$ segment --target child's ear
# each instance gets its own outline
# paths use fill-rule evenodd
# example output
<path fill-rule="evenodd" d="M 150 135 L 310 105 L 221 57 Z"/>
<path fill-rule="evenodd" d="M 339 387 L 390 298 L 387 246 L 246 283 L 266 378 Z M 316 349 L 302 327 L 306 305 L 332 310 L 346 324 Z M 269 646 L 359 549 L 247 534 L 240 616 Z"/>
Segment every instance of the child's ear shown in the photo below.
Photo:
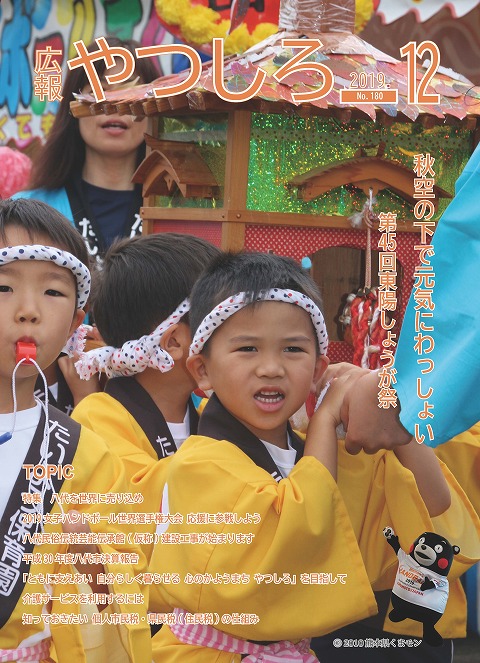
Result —
<path fill-rule="evenodd" d="M 312 386 L 313 386 L 312 391 L 316 393 L 316 388 L 317 384 L 324 373 L 328 367 L 330 362 L 329 358 L 325 355 L 318 355 L 316 360 L 316 364 L 313 377 Z"/>
<path fill-rule="evenodd" d="M 74 314 L 73 318 L 69 332 L 68 337 L 69 338 L 73 333 L 82 323 L 84 319 L 86 314 L 84 310 L 80 309 L 77 309 Z"/>
<path fill-rule="evenodd" d="M 161 348 L 168 352 L 174 361 L 175 362 L 179 362 L 185 354 L 188 354 L 188 350 L 191 342 L 190 331 L 188 324 L 177 323 L 167 329 L 162 336 L 160 343 Z"/>
<path fill-rule="evenodd" d="M 178 337 L 178 331 L 179 325 L 175 324 L 170 327 L 164 332 L 160 341 L 160 347 L 168 353 L 176 363 L 182 357 L 183 351 L 180 341 Z"/>
<path fill-rule="evenodd" d="M 207 368 L 204 356 L 201 354 L 197 354 L 188 357 L 186 364 L 187 368 L 196 382 L 199 388 L 205 391 L 211 390 L 212 386 L 207 372 Z"/>

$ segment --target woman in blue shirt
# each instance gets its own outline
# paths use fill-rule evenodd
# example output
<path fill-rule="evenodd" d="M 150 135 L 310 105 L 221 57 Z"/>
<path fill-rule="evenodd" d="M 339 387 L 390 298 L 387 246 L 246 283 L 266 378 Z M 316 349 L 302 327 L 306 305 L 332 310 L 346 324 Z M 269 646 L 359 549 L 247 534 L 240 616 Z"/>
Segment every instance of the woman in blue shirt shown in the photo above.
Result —
<path fill-rule="evenodd" d="M 75 92 L 92 92 L 84 68 L 80 67 L 67 72 L 62 93 L 63 97 L 47 140 L 35 161 L 30 182 L 31 190 L 19 193 L 17 197 L 35 198 L 50 204 L 72 221 L 84 238 L 91 256 L 98 260 L 116 237 L 134 236 L 141 233 L 141 222 L 139 211 L 142 202 L 141 187 L 131 182 L 132 175 L 145 155 L 144 133 L 146 129 L 146 120 L 137 122 L 129 115 L 93 116 L 77 119 L 71 115 L 69 106 Z M 149 83 L 160 75 L 151 57 L 136 60 L 136 69 L 130 84 Z M 106 72 L 105 60 L 98 60 L 94 65 L 105 89 L 110 88 L 105 79 L 105 74 L 114 74 L 122 68 L 120 62 Z M 110 46 L 127 48 L 134 54 L 138 43 L 110 37 L 106 39 Z M 87 47 L 89 51 L 96 50 L 98 46 L 94 43 Z"/>

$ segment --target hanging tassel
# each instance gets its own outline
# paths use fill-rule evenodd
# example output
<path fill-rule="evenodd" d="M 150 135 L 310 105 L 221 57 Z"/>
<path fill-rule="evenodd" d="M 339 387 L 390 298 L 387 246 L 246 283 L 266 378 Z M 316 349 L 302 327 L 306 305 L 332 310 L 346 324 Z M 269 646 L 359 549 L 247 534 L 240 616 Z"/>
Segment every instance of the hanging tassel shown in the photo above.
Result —
<path fill-rule="evenodd" d="M 365 268 L 364 286 L 355 293 L 348 296 L 346 305 L 339 319 L 345 328 L 345 338 L 348 342 L 349 333 L 351 337 L 351 343 L 354 349 L 353 363 L 364 368 L 376 369 L 380 367 L 379 355 L 383 339 L 386 333 L 379 323 L 379 315 L 377 289 L 371 287 L 371 229 L 378 218 L 373 209 L 376 204 L 376 200 L 373 196 L 373 191 L 370 187 L 369 197 L 365 202 L 361 212 L 356 213 L 350 217 L 352 226 L 358 228 L 366 227 Z"/>

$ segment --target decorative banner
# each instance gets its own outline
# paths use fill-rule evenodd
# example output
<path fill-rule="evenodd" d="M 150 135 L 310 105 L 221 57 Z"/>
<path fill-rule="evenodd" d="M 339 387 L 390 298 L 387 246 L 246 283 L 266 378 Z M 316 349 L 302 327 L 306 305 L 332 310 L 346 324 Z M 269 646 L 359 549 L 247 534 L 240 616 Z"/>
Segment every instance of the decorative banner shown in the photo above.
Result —
<path fill-rule="evenodd" d="M 388 24 L 393 22 L 400 18 L 410 11 L 414 12 L 418 22 L 425 22 L 435 14 L 445 7 L 449 8 L 454 18 L 460 18 L 475 8 L 480 2 L 477 0 L 455 0 L 455 2 L 439 2 L 439 0 L 395 0 L 395 3 L 390 0 L 380 0 L 378 8 L 376 13 L 381 16 L 384 23 Z"/>
<path fill-rule="evenodd" d="M 61 51 L 61 55 L 56 55 L 48 62 L 57 61 L 65 76 L 66 60 L 75 56 L 74 41 L 82 39 L 86 45 L 95 38 L 112 33 L 123 39 L 137 39 L 143 47 L 172 40 L 160 23 L 152 0 L 69 0 L 0 0 L 0 145 L 9 145 L 33 153 L 38 147 L 37 143 L 45 138 L 51 128 L 59 102 L 34 95 L 35 68 L 46 63 L 38 56 L 42 53 Z M 161 64 L 168 74 L 168 62 L 164 59 Z"/>
<path fill-rule="evenodd" d="M 155 0 L 156 11 L 161 24 L 175 37 L 207 54 L 212 54 L 212 38 L 224 38 L 224 55 L 240 53 L 276 32 L 279 18 L 280 0 L 235 0 L 222 2 L 218 0 Z M 355 33 L 360 32 L 371 18 L 380 0 L 355 0 Z"/>
<path fill-rule="evenodd" d="M 245 14 L 245 2 L 241 1 L 234 2 L 213 0 L 154 0 L 159 20 L 166 29 L 177 38 L 197 48 L 206 54 L 211 54 L 211 43 L 214 38 L 220 37 L 225 39 L 225 55 L 242 52 L 254 44 L 264 39 L 277 31 L 280 0 L 266 0 L 248 3 L 250 6 Z M 237 17 L 245 17 L 244 22 L 229 33 L 231 14 L 233 8 L 233 28 L 238 22 Z"/>

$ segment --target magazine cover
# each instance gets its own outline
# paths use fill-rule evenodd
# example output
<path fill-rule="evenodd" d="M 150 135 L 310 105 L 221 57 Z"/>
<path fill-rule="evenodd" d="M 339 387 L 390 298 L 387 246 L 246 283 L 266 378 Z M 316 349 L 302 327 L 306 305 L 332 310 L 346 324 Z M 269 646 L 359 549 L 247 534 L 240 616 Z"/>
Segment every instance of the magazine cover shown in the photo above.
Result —
<path fill-rule="evenodd" d="M 0 661 L 78 663 L 287 663 L 474 663 L 480 653 L 480 354 L 478 350 L 480 253 L 480 3 L 475 0 L 20 0 L 0 0 L 0 468 Z"/>

